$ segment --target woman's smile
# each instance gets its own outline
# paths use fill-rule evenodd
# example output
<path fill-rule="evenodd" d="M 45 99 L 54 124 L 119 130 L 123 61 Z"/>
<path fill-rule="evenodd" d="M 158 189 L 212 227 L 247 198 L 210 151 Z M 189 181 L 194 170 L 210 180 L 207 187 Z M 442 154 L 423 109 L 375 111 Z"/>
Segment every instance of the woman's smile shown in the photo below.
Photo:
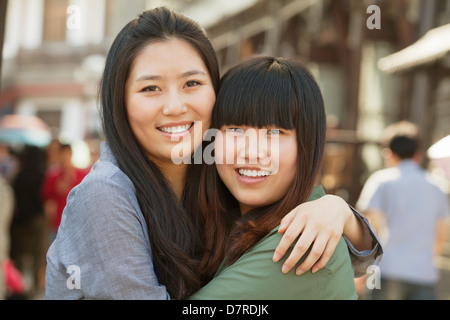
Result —
<path fill-rule="evenodd" d="M 236 174 L 238 178 L 238 181 L 244 184 L 249 185 L 255 185 L 264 182 L 269 179 L 271 172 L 266 170 L 264 170 L 257 168 L 253 168 L 247 167 L 249 168 L 241 168 L 235 169 Z"/>
<path fill-rule="evenodd" d="M 195 125 L 195 121 L 185 121 L 181 122 L 176 122 L 178 123 L 171 122 L 157 128 L 161 133 L 162 135 L 171 139 L 172 140 L 173 139 L 178 140 L 178 138 L 189 136 L 193 130 Z"/>

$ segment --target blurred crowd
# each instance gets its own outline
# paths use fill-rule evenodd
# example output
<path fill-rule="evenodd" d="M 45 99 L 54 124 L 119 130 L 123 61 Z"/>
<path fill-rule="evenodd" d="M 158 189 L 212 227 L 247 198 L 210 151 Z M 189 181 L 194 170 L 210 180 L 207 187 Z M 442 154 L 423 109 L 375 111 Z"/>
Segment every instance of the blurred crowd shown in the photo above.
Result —
<path fill-rule="evenodd" d="M 83 168 L 76 167 L 73 163 L 73 153 L 72 146 L 54 139 L 45 148 L 29 145 L 24 146 L 18 149 L 5 144 L 0 144 L 0 259 L 2 263 L 0 270 L 0 279 L 5 279 L 4 283 L 0 281 L 0 299 L 32 299 L 43 294 L 45 277 L 46 253 L 57 232 L 68 193 L 75 186 L 81 182 L 99 156 L 99 142 L 95 141 L 89 143 L 90 156 L 91 162 L 87 167 Z"/>

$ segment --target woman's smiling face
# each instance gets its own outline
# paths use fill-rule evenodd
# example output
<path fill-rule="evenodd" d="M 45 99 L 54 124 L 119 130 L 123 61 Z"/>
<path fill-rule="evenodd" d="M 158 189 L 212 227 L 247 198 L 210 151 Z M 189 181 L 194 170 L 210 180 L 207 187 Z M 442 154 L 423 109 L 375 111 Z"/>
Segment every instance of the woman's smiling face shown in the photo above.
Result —
<path fill-rule="evenodd" d="M 215 91 L 208 70 L 199 54 L 188 42 L 175 38 L 148 44 L 135 59 L 126 83 L 125 100 L 129 122 L 132 130 L 148 157 L 157 164 L 161 166 L 169 162 L 173 163 L 172 154 L 173 149 L 177 144 L 180 150 L 188 151 L 183 156 L 190 156 L 195 148 L 201 143 L 204 132 L 209 128 L 211 116 L 215 100 Z"/>
<path fill-rule="evenodd" d="M 246 126 L 231 126 L 221 127 L 221 134 L 217 135 L 215 142 L 216 168 L 221 179 L 226 186 L 239 203 L 242 215 L 254 208 L 272 204 L 280 200 L 287 192 L 294 180 L 297 168 L 297 146 L 296 131 L 276 128 L 254 128 Z"/>

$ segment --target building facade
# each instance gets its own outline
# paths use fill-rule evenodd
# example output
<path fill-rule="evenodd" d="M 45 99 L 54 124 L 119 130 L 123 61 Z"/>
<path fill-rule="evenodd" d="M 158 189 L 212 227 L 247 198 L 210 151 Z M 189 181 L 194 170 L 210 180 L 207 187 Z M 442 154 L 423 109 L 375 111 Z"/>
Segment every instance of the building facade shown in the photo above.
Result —
<path fill-rule="evenodd" d="M 383 166 L 378 143 L 382 131 L 390 123 L 404 119 L 413 120 L 426 130 L 428 142 L 433 143 L 450 132 L 449 83 L 448 73 L 439 72 L 439 81 L 429 81 L 430 65 L 426 64 L 420 73 L 416 68 L 392 72 L 380 69 L 379 61 L 414 44 L 429 31 L 450 22 L 450 0 L 227 0 L 132 0 L 8 0 L 5 28 L 0 99 L 0 116 L 11 113 L 37 115 L 53 128 L 55 133 L 71 140 L 101 137 L 101 128 L 98 107 L 98 85 L 107 52 L 115 36 L 125 24 L 143 10 L 162 5 L 184 13 L 200 23 L 206 30 L 217 53 L 222 73 L 239 60 L 258 54 L 293 57 L 301 61 L 313 70 L 321 86 L 326 104 L 329 128 L 327 150 L 322 182 L 329 192 L 335 192 L 354 204 L 367 175 Z M 433 70 L 443 70 L 449 66 L 447 53 L 434 65 Z M 424 98 L 423 83 L 430 89 Z M 422 122 L 424 114 L 428 115 L 427 122 Z"/>

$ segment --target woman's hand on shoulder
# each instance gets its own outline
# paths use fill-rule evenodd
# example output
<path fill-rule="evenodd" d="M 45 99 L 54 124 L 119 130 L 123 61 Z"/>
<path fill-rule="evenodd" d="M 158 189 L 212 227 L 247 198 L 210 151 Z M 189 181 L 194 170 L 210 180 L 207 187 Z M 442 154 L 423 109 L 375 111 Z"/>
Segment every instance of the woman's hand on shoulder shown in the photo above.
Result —
<path fill-rule="evenodd" d="M 300 275 L 312 268 L 313 273 L 323 268 L 328 262 L 341 238 L 346 222 L 353 214 L 349 206 L 342 198 L 332 195 L 326 195 L 316 200 L 307 202 L 298 206 L 285 216 L 281 222 L 279 231 L 283 236 L 274 253 L 273 261 L 277 262 L 283 257 L 294 242 L 298 238 L 291 253 L 282 266 L 282 272 L 287 273 L 296 265 L 308 250 L 311 246 L 311 250 L 305 260 L 297 267 L 295 274 Z"/>

